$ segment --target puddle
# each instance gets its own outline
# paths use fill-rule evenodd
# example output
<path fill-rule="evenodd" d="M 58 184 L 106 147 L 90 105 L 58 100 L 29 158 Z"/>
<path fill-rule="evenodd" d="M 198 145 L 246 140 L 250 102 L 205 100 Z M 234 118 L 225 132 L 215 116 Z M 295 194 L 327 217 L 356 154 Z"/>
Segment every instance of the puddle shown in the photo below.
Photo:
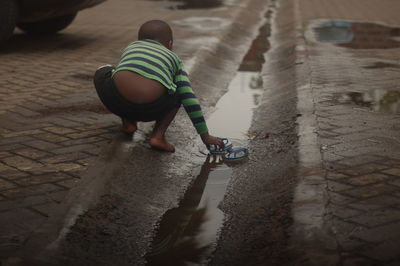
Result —
<path fill-rule="evenodd" d="M 228 20 L 223 18 L 213 17 L 189 17 L 187 18 L 173 21 L 174 24 L 187 28 L 190 30 L 201 31 L 201 32 L 218 31 L 228 26 L 231 22 Z"/>
<path fill-rule="evenodd" d="M 149 265 L 204 265 L 212 253 L 218 238 L 218 232 L 224 221 L 224 213 L 217 207 L 223 198 L 233 171 L 231 167 L 225 163 L 220 156 L 208 155 L 204 163 L 200 169 L 194 182 L 186 192 L 178 207 L 166 212 L 162 219 L 156 236 L 153 240 L 152 249 L 146 256 Z M 260 103 L 263 90 L 262 78 L 260 72 L 264 60 L 263 55 L 268 48 L 269 25 L 264 25 L 260 30 L 259 35 L 253 42 L 248 52 L 244 58 L 235 76 L 229 85 L 228 90 L 218 102 L 214 112 L 207 120 L 207 124 L 213 135 L 229 138 L 235 146 L 247 146 L 249 129 L 251 124 L 254 110 Z"/>
<path fill-rule="evenodd" d="M 363 107 L 367 107 L 374 111 L 379 112 L 399 114 L 400 112 L 400 91 L 394 91 L 381 89 L 372 90 L 367 92 L 362 93 L 356 92 L 352 92 L 342 96 L 339 101 L 343 103 L 352 103 Z"/>
<path fill-rule="evenodd" d="M 388 49 L 400 47 L 400 41 L 398 40 L 400 36 L 400 28 L 395 28 L 379 24 L 371 23 L 365 23 L 336 20 L 332 20 L 313 28 L 317 40 L 321 42 L 332 43 L 342 47 L 356 49 Z"/>
<path fill-rule="evenodd" d="M 256 72 L 238 71 L 230 84 L 229 89 L 225 95 L 218 101 L 215 111 L 206 122 L 213 135 L 229 138 L 234 144 L 239 143 L 243 145 L 247 137 L 248 130 L 252 121 L 253 111 L 260 103 L 262 92 L 262 78 L 260 74 Z"/>
<path fill-rule="evenodd" d="M 207 257 L 211 254 L 213 245 L 216 242 L 218 230 L 223 222 L 224 216 L 223 212 L 218 209 L 218 204 L 223 198 L 232 170 L 228 166 L 224 165 L 220 158 L 213 156 L 208 156 L 193 184 L 187 191 L 178 208 L 167 211 L 163 217 L 157 235 L 153 241 L 152 250 L 147 256 L 148 265 L 197 265 L 206 261 Z"/>

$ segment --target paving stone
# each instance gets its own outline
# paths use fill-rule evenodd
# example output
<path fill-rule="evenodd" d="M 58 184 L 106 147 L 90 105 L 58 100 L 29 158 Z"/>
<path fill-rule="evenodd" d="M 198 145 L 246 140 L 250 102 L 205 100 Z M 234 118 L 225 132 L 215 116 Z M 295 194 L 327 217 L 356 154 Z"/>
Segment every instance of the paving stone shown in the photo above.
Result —
<path fill-rule="evenodd" d="M 61 180 L 70 179 L 71 177 L 65 174 L 61 173 L 51 173 L 53 174 L 37 175 L 29 176 L 29 177 L 16 180 L 14 182 L 22 186 L 29 186 L 47 183 L 53 183 L 57 182 Z"/>
<path fill-rule="evenodd" d="M 30 169 L 29 168 L 28 172 L 34 175 L 40 175 L 49 173 L 53 173 L 62 172 L 60 171 L 66 172 L 73 171 L 79 169 L 84 168 L 82 165 L 74 163 L 57 163 L 55 164 L 48 164 L 44 166 L 36 168 Z"/>
<path fill-rule="evenodd" d="M 21 156 L 11 156 L 13 157 L 8 157 L 3 159 L 3 163 L 4 162 L 8 165 L 13 167 L 19 170 L 26 171 L 31 169 L 34 168 L 42 167 L 44 165 L 42 164 L 37 162 L 23 157 Z"/>
<path fill-rule="evenodd" d="M 13 144 L 14 143 L 16 144 L 21 143 L 22 143 L 33 140 L 35 139 L 31 136 L 22 135 L 24 136 L 19 136 L 4 138 L 0 139 L 0 146 Z M 0 147 L 2 151 L 3 151 L 7 150 L 2 147 Z"/>
<path fill-rule="evenodd" d="M 67 195 L 69 191 L 67 190 L 61 190 L 63 191 L 58 191 L 54 192 L 46 193 L 46 197 L 50 198 L 53 201 L 57 203 L 61 203 L 65 198 Z"/>
<path fill-rule="evenodd" d="M 338 192 L 354 188 L 354 186 L 349 185 L 329 180 L 328 182 L 327 180 L 328 186 L 328 190 L 332 191 L 336 191 Z"/>
<path fill-rule="evenodd" d="M 395 197 L 387 195 L 382 195 L 384 196 L 380 196 L 369 198 L 367 199 L 354 202 L 348 205 L 350 207 L 366 211 L 370 211 L 378 209 L 382 209 L 386 207 L 395 207 L 400 205 L 400 198 Z"/>
<path fill-rule="evenodd" d="M 0 178 L 0 191 L 6 190 L 11 188 L 15 188 L 16 186 L 15 184 Z"/>
<path fill-rule="evenodd" d="M 63 135 L 69 134 L 71 133 L 75 133 L 76 131 L 76 130 L 66 127 L 58 127 L 54 126 L 52 127 L 47 127 L 43 129 L 45 130 L 56 134 Z"/>
<path fill-rule="evenodd" d="M 379 146 L 375 145 L 377 146 L 353 146 L 353 147 L 348 149 L 348 150 L 338 152 L 339 155 L 346 157 L 352 157 L 365 155 L 370 153 L 379 154 L 384 154 L 387 152 L 386 151 L 383 147 Z"/>
<path fill-rule="evenodd" d="M 5 138 L 21 136 L 32 135 L 41 133 L 44 132 L 38 129 L 34 129 L 32 130 L 18 131 L 12 132 L 1 134 L 1 136 L 5 137 Z"/>
<path fill-rule="evenodd" d="M 347 179 L 346 182 L 353 185 L 365 185 L 382 182 L 383 181 L 388 179 L 389 178 L 387 175 L 377 174 L 368 174 L 361 176 Z"/>
<path fill-rule="evenodd" d="M 396 259 L 396 260 L 400 260 L 400 239 L 391 239 L 378 244 L 374 247 L 363 252 L 361 253 L 367 257 L 372 258 L 376 260 L 390 261 Z"/>
<path fill-rule="evenodd" d="M 1 152 L 0 150 L 0 159 L 6 157 L 8 157 L 12 155 L 10 152 Z"/>
<path fill-rule="evenodd" d="M 332 152 L 328 152 L 324 151 L 322 156 L 324 161 L 339 161 L 343 160 L 344 157 L 342 156 L 340 156 Z"/>
<path fill-rule="evenodd" d="M 35 195 L 39 195 L 58 191 L 65 190 L 65 189 L 59 186 L 51 184 L 43 184 L 34 186 L 26 187 L 20 187 L 3 191 L 2 190 L 2 195 L 8 198 L 16 199 L 19 198 L 31 196 Z"/>
<path fill-rule="evenodd" d="M 43 151 L 31 148 L 24 148 L 26 149 L 15 150 L 14 153 L 15 153 L 22 156 L 27 157 L 31 159 L 36 159 L 44 157 L 50 154 L 47 154 L 49 153 Z"/>
<path fill-rule="evenodd" d="M 379 225 L 390 223 L 398 223 L 399 227 L 400 225 L 400 211 L 392 208 L 384 208 L 386 209 L 382 209 L 374 210 L 370 211 L 358 216 L 349 218 L 349 220 L 368 227 L 375 227 Z"/>
<path fill-rule="evenodd" d="M 3 237 L 2 240 L 6 238 L 6 235 L 10 237 L 17 234 L 22 234 L 26 237 L 25 233 L 29 233 L 28 234 L 38 227 L 44 221 L 44 217 L 43 217 L 32 211 L 28 209 L 23 208 L 19 208 L 8 212 L 4 212 L 0 215 L 3 217 L 0 220 L 0 233 Z M 25 219 L 21 219 L 22 216 Z"/>
<path fill-rule="evenodd" d="M 388 165 L 393 167 L 400 166 L 400 162 L 399 160 L 385 159 L 387 160 L 383 160 L 382 163 L 383 164 Z"/>
<path fill-rule="evenodd" d="M 387 166 L 383 166 L 378 164 L 374 164 L 374 162 L 382 160 L 381 159 L 381 157 L 374 155 L 368 154 L 366 155 L 358 156 L 350 158 L 346 158 L 339 162 L 340 163 L 344 165 L 354 166 L 368 163 L 371 167 L 379 167 L 379 169 L 387 168 Z"/>
<path fill-rule="evenodd" d="M 58 145 L 50 142 L 39 140 L 33 140 L 35 141 L 30 141 L 25 143 L 25 145 L 41 150 L 46 151 L 52 150 L 61 147 Z"/>
<path fill-rule="evenodd" d="M 334 204 L 341 206 L 343 206 L 356 201 L 356 199 L 352 197 L 346 196 L 333 191 L 329 191 L 328 193 L 329 197 L 329 201 Z"/>
<path fill-rule="evenodd" d="M 327 177 L 327 179 L 334 180 L 342 180 L 347 178 L 350 176 L 346 175 L 342 174 L 343 173 L 328 172 Z"/>
<path fill-rule="evenodd" d="M 0 202 L 0 212 L 11 211 L 15 209 L 22 208 L 31 207 L 40 204 L 49 203 L 47 202 L 52 202 L 51 198 L 50 198 L 45 195 L 36 195 L 34 196 L 30 196 L 13 200 L 9 200 Z"/>
<path fill-rule="evenodd" d="M 28 174 L 25 172 L 15 169 L 9 169 L 11 170 L 2 171 L 0 172 L 0 176 L 5 179 L 7 180 L 11 180 L 12 181 L 21 178 L 26 177 Z"/>
<path fill-rule="evenodd" d="M 98 153 L 98 149 L 95 148 L 97 148 L 96 145 L 92 144 L 80 144 L 82 145 L 77 145 L 66 147 L 55 149 L 52 150 L 53 153 L 58 154 L 64 154 L 68 153 L 79 152 L 83 151 L 88 152 L 93 149 L 96 149 L 97 151 L 96 156 Z"/>
<path fill-rule="evenodd" d="M 362 211 L 355 209 L 350 208 L 347 206 L 343 207 L 340 207 L 332 208 L 332 215 L 339 217 L 345 220 L 346 222 L 347 218 L 357 216 L 363 213 Z"/>
<path fill-rule="evenodd" d="M 76 139 L 62 142 L 61 144 L 65 146 L 75 145 L 91 143 L 102 141 L 104 140 L 103 135 L 102 133 L 101 136 L 100 136 L 85 138 Z M 114 134 L 113 134 L 114 136 L 116 135 Z"/>
<path fill-rule="evenodd" d="M 380 171 L 386 167 L 382 166 L 384 167 L 380 167 L 374 164 L 368 164 L 366 165 L 358 166 L 341 170 L 339 170 L 343 173 L 350 175 L 364 175 L 376 172 L 383 172 L 385 171 Z"/>
<path fill-rule="evenodd" d="M 71 178 L 69 179 L 58 182 L 57 183 L 57 184 L 66 188 L 72 188 L 76 186 L 78 183 L 79 185 L 80 179 L 76 178 Z"/>
<path fill-rule="evenodd" d="M 23 144 L 16 143 L 12 143 L 14 144 L 2 145 L 0 146 L 0 150 L 4 152 L 5 151 L 13 151 L 13 150 L 26 148 L 26 146 L 21 145 Z"/>
<path fill-rule="evenodd" d="M 50 202 L 52 203 L 40 204 L 42 205 L 36 205 L 30 208 L 34 210 L 35 210 L 40 213 L 44 216 L 46 217 L 50 217 L 52 213 L 56 212 L 60 205 L 54 202 Z"/>
<path fill-rule="evenodd" d="M 350 190 L 347 190 L 342 193 L 355 197 L 365 198 L 372 197 L 380 195 L 385 195 L 396 190 L 397 189 L 392 186 L 391 186 L 384 184 L 374 184 L 376 185 L 372 185 L 365 187 L 361 187 Z"/>
<path fill-rule="evenodd" d="M 94 162 L 95 164 L 96 158 L 97 157 L 88 157 L 84 159 L 82 159 L 77 161 L 78 163 L 84 166 L 88 166 L 93 164 Z"/>
<path fill-rule="evenodd" d="M 0 162 L 0 173 L 3 172 L 13 170 L 13 168 L 5 164 Z"/>
<path fill-rule="evenodd" d="M 78 161 L 80 164 L 80 160 L 81 160 L 91 156 L 90 155 L 86 153 L 80 152 L 73 152 L 75 153 L 70 153 L 53 156 L 41 159 L 40 162 L 47 164 L 52 164 L 65 162 L 69 162 Z"/>
<path fill-rule="evenodd" d="M 41 134 L 35 135 L 35 137 L 41 140 L 47 141 L 50 142 L 60 142 L 69 140 L 69 138 L 55 134 L 49 133 L 45 133 Z"/>
<path fill-rule="evenodd" d="M 394 179 L 396 180 L 392 180 L 388 182 L 388 184 L 393 185 L 400 187 L 400 179 Z"/>
<path fill-rule="evenodd" d="M 382 171 L 384 173 L 399 177 L 400 177 L 400 168 L 392 168 L 390 169 L 389 169 Z"/>
<path fill-rule="evenodd" d="M 107 131 L 102 129 L 96 129 L 98 130 L 93 130 L 85 131 L 78 133 L 67 134 L 66 136 L 73 139 L 84 138 L 88 137 L 97 136 L 103 133 L 107 133 Z"/>

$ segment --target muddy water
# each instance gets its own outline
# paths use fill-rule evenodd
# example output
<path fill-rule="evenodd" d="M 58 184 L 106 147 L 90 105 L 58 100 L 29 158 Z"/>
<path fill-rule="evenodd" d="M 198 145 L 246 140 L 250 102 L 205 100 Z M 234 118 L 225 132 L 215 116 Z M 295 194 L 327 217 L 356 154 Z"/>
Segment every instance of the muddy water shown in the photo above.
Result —
<path fill-rule="evenodd" d="M 356 49 L 388 49 L 400 47 L 400 28 L 396 28 L 374 23 L 365 23 L 337 20 L 333 20 L 324 23 L 313 29 L 317 40 L 323 42 L 333 43 L 342 47 Z"/>
<path fill-rule="evenodd" d="M 202 265 L 208 260 L 218 239 L 218 233 L 224 219 L 224 214 L 218 207 L 224 196 L 227 186 L 232 174 L 232 168 L 225 162 L 221 156 L 208 155 L 201 168 L 197 170 L 197 177 L 191 186 L 186 192 L 178 207 L 166 212 L 161 221 L 157 234 L 152 243 L 152 249 L 146 256 L 149 265 Z M 264 25 L 260 30 L 258 37 L 253 41 L 252 45 L 243 60 L 238 71 L 231 82 L 225 95 L 219 100 L 213 113 L 206 121 L 212 135 L 229 138 L 235 146 L 246 146 L 248 138 L 252 136 L 249 131 L 253 115 L 253 111 L 260 103 L 263 85 L 260 73 L 264 60 L 263 55 L 269 47 L 266 32 L 269 28 Z"/>

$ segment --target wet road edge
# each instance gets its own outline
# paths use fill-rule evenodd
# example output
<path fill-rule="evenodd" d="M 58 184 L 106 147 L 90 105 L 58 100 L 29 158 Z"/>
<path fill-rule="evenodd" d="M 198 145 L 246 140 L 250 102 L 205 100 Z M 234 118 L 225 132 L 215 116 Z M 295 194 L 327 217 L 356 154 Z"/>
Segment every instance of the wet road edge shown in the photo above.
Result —
<path fill-rule="evenodd" d="M 292 13 L 292 30 L 290 33 L 290 37 L 295 44 L 295 61 L 294 67 L 296 75 L 296 87 L 299 100 L 298 101 L 297 108 L 301 116 L 298 117 L 297 122 L 299 126 L 298 132 L 299 138 L 299 166 L 297 176 L 297 183 L 295 191 L 292 210 L 294 222 L 291 239 L 291 248 L 297 253 L 296 262 L 299 265 L 337 265 L 339 258 L 336 241 L 329 229 L 326 207 L 328 203 L 326 172 L 322 164 L 322 156 L 317 131 L 317 118 L 315 114 L 315 98 L 313 93 L 312 78 L 312 71 L 309 65 L 308 58 L 307 41 L 305 36 L 304 27 L 301 22 L 300 4 L 298 0 L 282 0 L 288 3 L 288 8 Z"/>

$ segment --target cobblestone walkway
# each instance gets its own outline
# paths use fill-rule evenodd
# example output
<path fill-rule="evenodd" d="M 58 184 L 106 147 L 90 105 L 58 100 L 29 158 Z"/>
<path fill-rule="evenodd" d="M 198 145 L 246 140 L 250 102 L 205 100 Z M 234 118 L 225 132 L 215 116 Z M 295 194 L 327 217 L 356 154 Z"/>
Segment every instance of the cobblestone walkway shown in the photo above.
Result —
<path fill-rule="evenodd" d="M 233 15 L 240 6 L 230 6 L 230 12 L 226 13 L 226 8 L 212 9 L 207 14 L 212 18 L 205 21 L 198 17 L 205 16 L 203 10 L 171 10 L 169 2 L 133 0 L 113 0 L 79 13 L 78 17 L 68 28 L 57 35 L 48 37 L 42 36 L 36 37 L 23 34 L 17 30 L 11 39 L 0 52 L 0 231 L 0 261 L 4 261 L 24 244 L 32 232 L 42 224 L 65 197 L 71 188 L 77 184 L 88 166 L 92 164 L 101 150 L 118 132 L 119 120 L 102 107 L 92 86 L 92 76 L 95 69 L 103 64 L 116 62 L 123 48 L 130 42 L 136 39 L 136 33 L 141 23 L 154 18 L 166 20 L 171 23 L 174 29 L 175 39 L 185 39 L 190 45 L 174 47 L 183 59 L 189 59 L 201 48 L 205 47 L 196 37 L 204 41 L 218 42 L 218 35 L 230 22 L 220 17 Z M 195 23 L 185 19 L 189 16 L 197 17 Z M 206 22 L 205 29 L 198 25 Z M 212 32 L 206 29 L 213 26 Z"/>
<path fill-rule="evenodd" d="M 400 10 L 400 3 L 392 1 L 327 1 L 299 0 L 298 5 L 302 25 L 305 30 L 305 60 L 310 76 L 309 84 L 314 98 L 318 140 L 325 172 L 327 195 L 326 210 L 324 220 L 337 245 L 339 256 L 338 265 L 400 265 L 400 180 L 400 116 L 399 112 L 400 98 L 400 73 L 399 69 L 400 49 L 356 49 L 340 47 L 330 43 L 317 42 L 313 29 L 331 20 L 357 21 L 379 23 L 371 30 L 366 29 L 360 42 L 372 48 L 382 46 L 381 23 L 385 23 L 394 28 L 400 24 L 400 20 L 393 10 Z M 378 98 L 376 108 L 367 103 L 374 96 Z M 354 42 L 360 36 L 354 35 Z"/>

